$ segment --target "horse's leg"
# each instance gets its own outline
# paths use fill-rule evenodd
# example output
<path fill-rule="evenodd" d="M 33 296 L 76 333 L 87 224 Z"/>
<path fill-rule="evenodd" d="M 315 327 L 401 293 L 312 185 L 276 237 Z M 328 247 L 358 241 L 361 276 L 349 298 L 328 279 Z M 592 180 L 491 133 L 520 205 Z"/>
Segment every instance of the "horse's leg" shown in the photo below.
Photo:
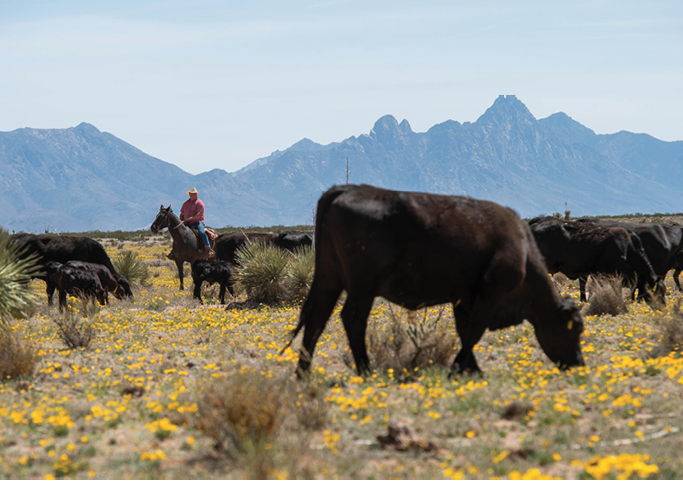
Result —
<path fill-rule="evenodd" d="M 580 277 L 579 279 L 580 291 L 580 301 L 582 302 L 586 302 L 587 300 L 586 293 L 586 289 L 587 277 Z"/>
<path fill-rule="evenodd" d="M 180 283 L 180 291 L 184 290 L 184 282 L 183 284 L 184 277 L 183 268 L 184 262 L 181 260 L 175 260 L 176 265 L 178 270 L 178 274 Z"/>

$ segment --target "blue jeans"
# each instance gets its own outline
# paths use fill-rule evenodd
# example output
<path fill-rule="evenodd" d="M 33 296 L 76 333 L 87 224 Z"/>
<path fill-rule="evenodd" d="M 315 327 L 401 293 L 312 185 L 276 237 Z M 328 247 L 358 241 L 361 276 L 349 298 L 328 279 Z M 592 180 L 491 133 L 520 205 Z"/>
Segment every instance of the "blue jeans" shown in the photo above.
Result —
<path fill-rule="evenodd" d="M 195 228 L 197 229 L 202 239 L 207 247 L 210 248 L 210 244 L 209 239 L 205 231 L 204 224 L 201 222 L 195 222 L 197 223 L 193 223 L 189 224 L 190 227 Z"/>

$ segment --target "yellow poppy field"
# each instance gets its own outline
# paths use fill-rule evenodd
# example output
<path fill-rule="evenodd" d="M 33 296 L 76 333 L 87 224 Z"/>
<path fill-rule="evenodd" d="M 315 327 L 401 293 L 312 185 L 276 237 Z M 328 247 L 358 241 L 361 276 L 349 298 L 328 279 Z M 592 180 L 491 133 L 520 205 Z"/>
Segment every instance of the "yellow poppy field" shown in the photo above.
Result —
<path fill-rule="evenodd" d="M 542 353 L 529 323 L 485 334 L 474 350 L 483 374 L 450 376 L 448 366 L 459 348 L 450 307 L 434 307 L 411 313 L 377 298 L 368 323 L 368 349 L 375 373 L 366 378 L 358 377 L 339 316 L 340 302 L 318 344 L 309 376 L 297 381 L 295 374 L 300 337 L 283 351 L 298 320 L 302 299 L 267 306 L 250 303 L 238 286 L 237 299 L 226 306 L 218 304 L 218 287 L 204 288 L 204 306 L 193 299 L 188 265 L 184 291 L 179 291 L 176 268 L 162 262 L 171 245 L 161 237 L 137 242 L 104 242 L 112 259 L 129 249 L 149 265 L 150 281 L 146 286 L 133 286 L 134 300 L 110 300 L 109 306 L 88 306 L 70 297 L 75 331 L 90 331 L 94 337 L 86 348 L 68 349 L 58 329 L 65 319 L 55 306 L 47 307 L 44 282 L 30 283 L 42 301 L 31 317 L 9 323 L 38 356 L 31 376 L 0 380 L 0 479 L 491 479 L 682 479 L 683 356 L 678 349 L 665 346 L 683 331 L 677 304 L 681 297 L 668 277 L 667 307 L 655 311 L 644 303 L 627 302 L 627 313 L 616 316 L 586 316 L 582 350 L 587 366 L 561 371 Z M 557 282 L 562 292 L 579 300 L 576 283 Z"/>

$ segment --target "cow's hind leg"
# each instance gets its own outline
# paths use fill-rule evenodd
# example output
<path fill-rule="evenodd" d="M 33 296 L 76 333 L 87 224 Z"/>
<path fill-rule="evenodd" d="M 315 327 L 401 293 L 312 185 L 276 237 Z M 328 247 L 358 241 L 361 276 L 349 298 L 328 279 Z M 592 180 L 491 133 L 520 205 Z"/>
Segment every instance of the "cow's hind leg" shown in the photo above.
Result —
<path fill-rule="evenodd" d="M 310 367 L 314 350 L 318 340 L 329 318 L 342 291 L 341 286 L 317 288 L 315 280 L 302 310 L 302 322 L 305 329 L 303 337 L 302 347 L 299 354 L 299 359 L 297 371 L 297 376 L 302 377 Z"/>
<path fill-rule="evenodd" d="M 365 336 L 367 324 L 367 319 L 371 310 L 374 297 L 370 295 L 355 296 L 349 295 L 342 311 L 341 315 L 344 326 L 354 358 L 357 371 L 359 375 L 369 375 L 371 371 L 369 359 L 367 353 L 365 342 Z"/>
<path fill-rule="evenodd" d="M 226 286 L 226 282 L 221 282 L 220 285 L 220 293 L 219 291 L 220 302 L 221 304 L 225 304 L 225 300 Z"/>
<path fill-rule="evenodd" d="M 201 296 L 201 288 L 203 281 L 204 280 L 199 279 L 195 279 L 194 282 L 193 298 L 198 299 L 201 304 L 203 304 L 203 300 Z"/>
<path fill-rule="evenodd" d="M 679 277 L 681 272 L 681 269 L 676 268 L 673 274 L 673 278 L 675 283 L 677 287 L 679 292 L 683 292 L 683 290 L 679 281 Z"/>
<path fill-rule="evenodd" d="M 47 285 L 46 289 L 48 305 L 53 305 L 53 298 L 56 287 L 56 285 L 48 281 L 47 280 Z"/>

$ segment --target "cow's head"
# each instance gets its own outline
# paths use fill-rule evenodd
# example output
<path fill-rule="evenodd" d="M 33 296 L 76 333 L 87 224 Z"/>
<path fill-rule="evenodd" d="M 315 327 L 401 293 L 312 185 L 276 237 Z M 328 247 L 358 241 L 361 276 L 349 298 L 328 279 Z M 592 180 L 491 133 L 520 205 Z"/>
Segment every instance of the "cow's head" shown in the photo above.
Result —
<path fill-rule="evenodd" d="M 561 368 L 565 368 L 584 365 L 580 344 L 582 334 L 584 327 L 583 319 L 578 308 L 570 298 L 564 298 L 560 302 L 558 307 L 544 317 L 543 321 L 539 320 L 538 324 L 534 324 L 536 336 L 545 354 Z"/>

